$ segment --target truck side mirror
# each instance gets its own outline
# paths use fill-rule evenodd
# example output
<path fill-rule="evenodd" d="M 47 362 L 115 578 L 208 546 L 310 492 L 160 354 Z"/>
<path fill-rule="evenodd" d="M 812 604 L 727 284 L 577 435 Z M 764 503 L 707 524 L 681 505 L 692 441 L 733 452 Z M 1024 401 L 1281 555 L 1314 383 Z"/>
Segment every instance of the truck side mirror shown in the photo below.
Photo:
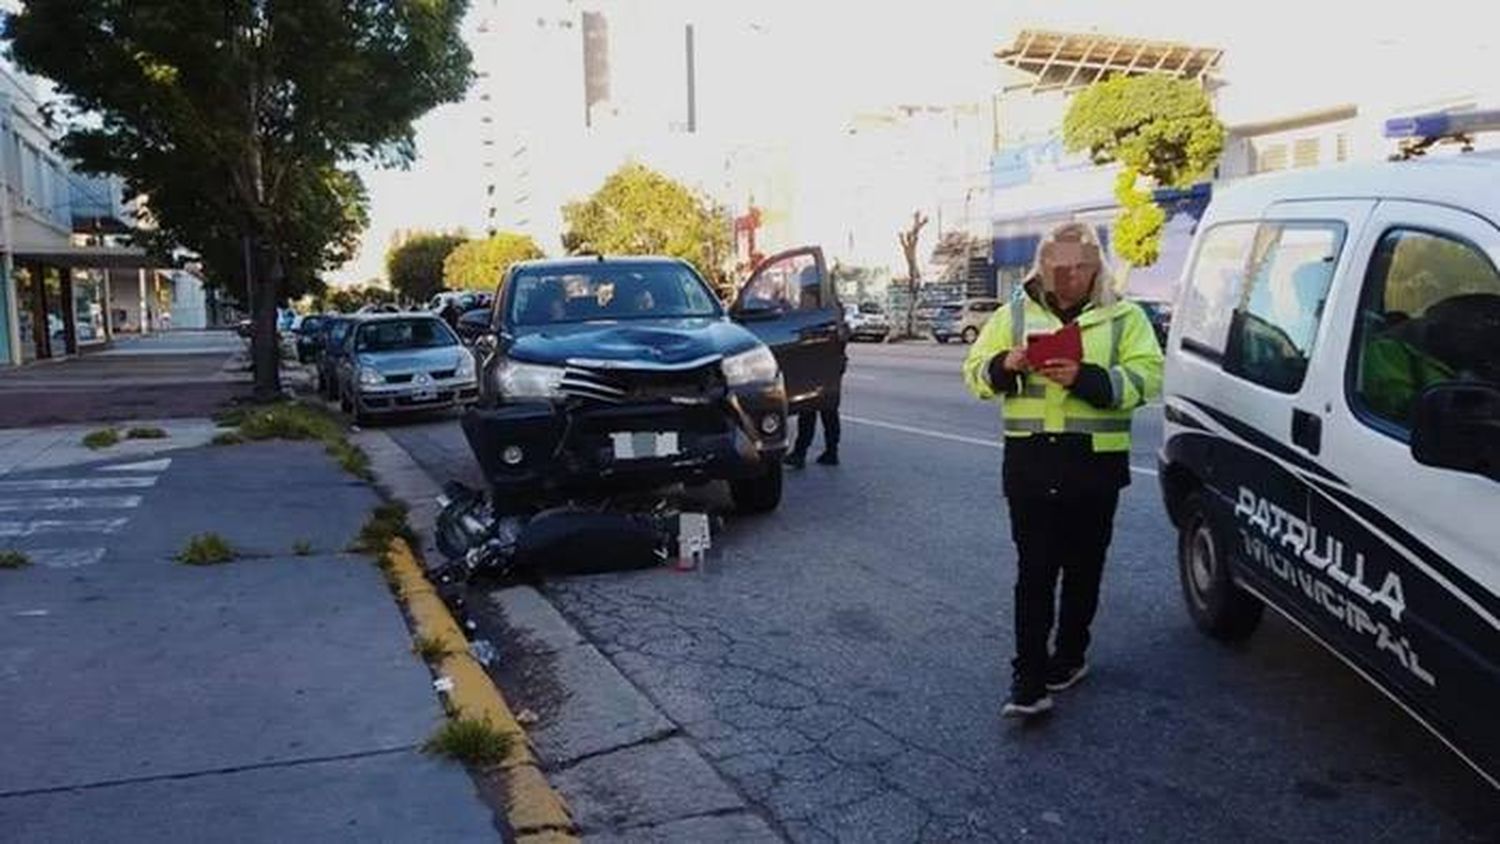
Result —
<path fill-rule="evenodd" d="M 1414 459 L 1425 465 L 1472 473 L 1500 481 L 1500 386 L 1473 382 L 1446 382 L 1429 387 L 1420 396 L 1416 405 L 1410 443 Z"/>

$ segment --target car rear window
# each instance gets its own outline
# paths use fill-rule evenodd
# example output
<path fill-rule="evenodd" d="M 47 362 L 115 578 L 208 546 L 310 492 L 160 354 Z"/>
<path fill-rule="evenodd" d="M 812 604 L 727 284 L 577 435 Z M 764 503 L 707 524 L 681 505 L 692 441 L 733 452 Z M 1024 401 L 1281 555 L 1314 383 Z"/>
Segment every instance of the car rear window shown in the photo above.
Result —
<path fill-rule="evenodd" d="M 383 320 L 361 326 L 357 337 L 356 352 L 375 352 L 444 347 L 458 345 L 458 339 L 444 322 L 432 319 L 409 319 L 405 320 Z"/>

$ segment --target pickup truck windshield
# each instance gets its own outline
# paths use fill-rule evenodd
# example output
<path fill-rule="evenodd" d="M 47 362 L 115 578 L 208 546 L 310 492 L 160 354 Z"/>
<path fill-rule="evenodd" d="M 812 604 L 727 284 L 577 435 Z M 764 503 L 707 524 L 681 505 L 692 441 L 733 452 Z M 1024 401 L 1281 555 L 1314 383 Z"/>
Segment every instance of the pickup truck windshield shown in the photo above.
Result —
<path fill-rule="evenodd" d="M 510 281 L 509 322 L 514 325 L 525 326 L 612 320 L 706 317 L 719 316 L 722 312 L 719 304 L 704 282 L 691 270 L 677 265 L 622 264 L 600 263 L 595 266 L 573 266 L 555 269 L 543 267 L 520 272 Z"/>
<path fill-rule="evenodd" d="M 459 342 L 447 325 L 435 319 L 413 319 L 374 322 L 360 327 L 356 342 L 356 352 L 378 352 L 455 346 Z"/>

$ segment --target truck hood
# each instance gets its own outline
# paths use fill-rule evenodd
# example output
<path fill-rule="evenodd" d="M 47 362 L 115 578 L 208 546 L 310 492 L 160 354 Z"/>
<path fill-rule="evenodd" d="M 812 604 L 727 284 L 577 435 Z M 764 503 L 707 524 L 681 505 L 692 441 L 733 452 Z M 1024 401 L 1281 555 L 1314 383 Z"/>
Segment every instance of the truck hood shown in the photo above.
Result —
<path fill-rule="evenodd" d="M 512 359 L 528 362 L 559 365 L 572 360 L 672 366 L 713 357 L 730 356 L 753 348 L 761 342 L 749 331 L 720 317 L 602 321 L 542 326 L 524 329 L 515 337 L 506 353 Z"/>

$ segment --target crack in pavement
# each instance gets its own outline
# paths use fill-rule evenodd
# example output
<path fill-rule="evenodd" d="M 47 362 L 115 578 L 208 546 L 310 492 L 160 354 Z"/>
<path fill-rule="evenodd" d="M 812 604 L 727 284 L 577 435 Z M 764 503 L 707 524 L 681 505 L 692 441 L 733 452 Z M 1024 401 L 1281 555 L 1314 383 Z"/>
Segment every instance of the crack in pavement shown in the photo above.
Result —
<path fill-rule="evenodd" d="M 307 757 L 269 762 L 194 771 L 95 781 L 84 783 L 0 792 L 0 799 L 19 798 L 66 792 L 85 791 L 129 785 L 155 782 L 189 780 L 198 778 L 264 770 L 271 770 L 376 757 L 416 751 L 417 745 L 405 745 L 376 750 L 316 757 Z"/>

